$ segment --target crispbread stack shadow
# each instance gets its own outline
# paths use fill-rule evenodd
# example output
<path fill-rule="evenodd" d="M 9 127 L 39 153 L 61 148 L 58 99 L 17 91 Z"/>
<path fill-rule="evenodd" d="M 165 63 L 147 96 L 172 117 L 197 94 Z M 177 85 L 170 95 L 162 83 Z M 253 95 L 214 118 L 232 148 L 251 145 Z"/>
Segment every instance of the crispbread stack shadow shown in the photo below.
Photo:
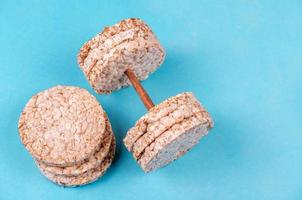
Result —
<path fill-rule="evenodd" d="M 26 148 L 31 154 L 35 160 L 38 167 L 47 178 L 56 183 L 63 186 L 77 186 L 90 183 L 98 179 L 104 174 L 111 164 L 115 154 L 115 148 L 116 144 L 114 135 L 108 118 L 105 112 L 94 97 L 87 91 L 78 87 L 68 86 L 57 86 L 41 92 L 33 96 L 26 105 L 20 117 L 18 126 L 21 139 Z"/>
<path fill-rule="evenodd" d="M 135 159 L 145 172 L 148 172 L 166 165 L 184 154 L 197 144 L 202 136 L 206 135 L 213 126 L 213 121 L 209 114 L 192 93 L 183 93 L 170 98 L 162 103 L 155 105 L 140 83 L 141 80 L 145 80 L 152 73 L 163 63 L 165 56 L 164 50 L 149 26 L 141 20 L 136 18 L 132 18 L 123 20 L 112 26 L 107 27 L 100 33 L 84 44 L 79 53 L 78 58 L 78 62 L 80 67 L 90 84 L 97 93 L 106 94 L 118 90 L 131 84 L 137 92 L 148 111 L 142 118 L 138 120 L 134 127 L 129 130 L 124 140 L 124 144 L 133 155 Z"/>

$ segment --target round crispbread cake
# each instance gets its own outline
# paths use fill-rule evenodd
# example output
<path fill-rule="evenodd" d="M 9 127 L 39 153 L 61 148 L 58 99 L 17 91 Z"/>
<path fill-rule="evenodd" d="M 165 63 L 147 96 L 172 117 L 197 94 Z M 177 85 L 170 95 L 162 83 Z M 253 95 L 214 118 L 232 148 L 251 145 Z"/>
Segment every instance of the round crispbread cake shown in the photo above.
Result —
<path fill-rule="evenodd" d="M 88 81 L 97 93 L 109 93 L 131 84 L 124 72 L 129 68 L 133 70 L 139 80 L 143 80 L 147 78 L 149 74 L 156 70 L 163 62 L 165 54 L 162 47 L 152 31 L 142 20 L 135 18 L 123 20 L 113 26 L 107 27 L 100 33 L 84 44 L 84 45 L 80 50 L 78 57 L 78 62 Z"/>
<path fill-rule="evenodd" d="M 170 163 L 186 153 L 188 151 L 197 144 L 202 136 L 207 135 L 209 129 L 213 127 L 212 121 L 209 117 L 208 113 L 204 112 L 196 114 L 192 117 L 185 119 L 181 122 L 172 126 L 171 128 L 162 134 L 152 143 L 146 148 L 141 156 L 137 161 L 145 172 L 149 172 L 156 169 L 164 166 Z"/>
<path fill-rule="evenodd" d="M 160 127 L 157 127 L 157 126 L 161 120 L 165 122 L 165 124 L 172 124 L 167 120 L 167 116 L 172 115 L 171 113 L 177 114 L 179 106 L 186 105 L 191 98 L 192 98 L 192 94 L 188 92 L 186 93 L 182 93 L 173 97 L 171 97 L 150 109 L 146 114 L 139 119 L 136 123 L 127 133 L 125 138 L 124 139 L 124 143 L 128 151 L 133 151 L 134 144 L 141 138 L 142 138 L 145 133 L 153 131 L 160 132 L 166 127 L 165 125 Z"/>
<path fill-rule="evenodd" d="M 92 169 L 76 176 L 71 176 L 57 175 L 50 173 L 45 170 L 41 167 L 37 161 L 37 163 L 39 168 L 43 175 L 44 175 L 50 180 L 59 185 L 68 187 L 72 187 L 84 185 L 91 183 L 97 180 L 102 177 L 110 166 L 114 158 L 115 153 L 115 149 L 116 141 L 115 143 L 115 138 L 112 134 L 112 141 L 110 147 L 110 149 L 108 153 L 104 159 L 99 165 Z"/>
<path fill-rule="evenodd" d="M 198 143 L 199 139 L 208 132 L 208 131 L 213 125 L 211 117 L 198 101 L 192 93 L 186 92 L 170 98 L 161 103 L 153 108 L 139 120 L 134 127 L 129 130 L 124 140 L 124 142 L 128 150 L 133 153 L 134 158 L 136 159 L 143 169 L 143 170 L 147 172 L 165 165 L 177 158 Z"/>
<path fill-rule="evenodd" d="M 44 162 L 39 162 L 40 167 L 45 171 L 46 171 L 55 175 L 76 176 L 84 173 L 100 165 L 100 164 L 104 159 L 108 153 L 110 148 L 111 142 L 114 136 L 113 137 L 113 132 L 108 118 L 106 114 L 106 123 L 105 134 L 104 138 L 101 143 L 100 146 L 96 152 L 91 156 L 85 160 L 85 162 L 71 166 L 67 167 L 59 167 L 49 166 L 43 163 Z"/>
<path fill-rule="evenodd" d="M 147 128 L 146 133 L 136 140 L 133 146 L 132 150 L 133 154 L 136 159 L 140 157 L 140 155 L 144 152 L 145 148 L 151 144 L 153 142 L 162 134 L 166 131 L 168 130 L 174 125 L 181 122 L 186 119 L 191 117 L 195 114 L 202 111 L 203 109 L 197 100 L 192 93 L 183 93 L 171 99 L 184 99 L 187 101 L 179 101 L 176 110 L 163 117 L 161 117 L 158 121 L 148 124 Z"/>
<path fill-rule="evenodd" d="M 94 154 L 103 139 L 105 131 L 105 113 L 95 97 L 90 94 L 87 90 L 78 87 L 68 86 L 57 86 L 41 92 L 31 98 L 25 107 L 20 117 L 18 126 L 20 137 L 22 142 L 35 159 L 45 163 L 50 166 L 58 166 L 63 167 L 70 166 L 83 162 L 89 157 Z"/>

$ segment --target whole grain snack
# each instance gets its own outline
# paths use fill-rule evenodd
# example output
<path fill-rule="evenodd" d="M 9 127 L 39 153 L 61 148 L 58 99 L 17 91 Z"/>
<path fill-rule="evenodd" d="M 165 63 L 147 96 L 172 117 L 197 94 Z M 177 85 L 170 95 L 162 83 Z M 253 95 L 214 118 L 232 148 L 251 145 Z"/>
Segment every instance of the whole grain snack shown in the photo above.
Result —
<path fill-rule="evenodd" d="M 164 59 L 165 53 L 159 42 L 150 28 L 141 19 L 126 19 L 112 26 L 106 28 L 82 47 L 78 56 L 78 62 L 86 77 L 94 89 L 99 93 L 109 93 L 122 87 L 127 86 L 131 83 L 134 88 L 137 92 L 148 111 L 146 114 L 137 121 L 134 127 L 129 130 L 124 140 L 125 147 L 129 150 L 145 172 L 148 172 L 166 165 L 182 155 L 198 143 L 201 137 L 207 134 L 209 129 L 213 128 L 213 122 L 209 114 L 192 93 L 183 93 L 170 98 L 166 100 L 158 105 L 154 105 L 151 99 L 140 83 L 140 80 L 146 79 L 150 73 L 156 70 L 162 63 Z"/>
<path fill-rule="evenodd" d="M 176 96 L 169 98 L 161 103 L 151 108 L 148 113 L 143 116 L 137 121 L 136 125 L 129 130 L 124 140 L 125 145 L 129 151 L 136 151 L 137 147 L 152 141 L 162 133 L 173 125 L 181 121 L 185 118 L 189 117 L 200 110 L 200 105 L 192 93 L 183 93 Z M 150 134 L 144 134 L 148 132 Z"/>
<path fill-rule="evenodd" d="M 72 187 L 84 185 L 91 183 L 97 180 L 102 177 L 110 166 L 113 160 L 115 153 L 115 139 L 113 135 L 109 151 L 108 153 L 101 163 L 94 168 L 90 169 L 90 170 L 76 176 L 71 176 L 59 175 L 53 174 L 47 171 L 38 163 L 37 163 L 40 170 L 48 179 L 59 185 L 68 187 Z"/>
<path fill-rule="evenodd" d="M 129 67 L 135 72 L 140 81 L 147 78 L 149 74 L 156 70 L 157 67 L 163 62 L 164 56 L 164 51 L 151 29 L 141 20 L 136 18 L 122 20 L 122 21 L 112 26 L 104 28 L 104 30 L 86 43 L 84 45 L 81 49 L 78 56 L 78 62 L 88 81 L 97 93 L 108 93 L 131 84 L 124 73 Z"/>
<path fill-rule="evenodd" d="M 146 132 L 137 139 L 134 143 L 131 149 L 135 158 L 138 158 L 142 154 L 146 147 L 150 145 L 156 139 L 175 125 L 180 123 L 185 120 L 194 117 L 198 113 L 202 112 L 207 113 L 201 106 L 192 93 L 183 93 L 171 98 L 166 101 L 166 103 L 172 100 L 176 99 L 175 101 L 182 98 L 187 100 L 184 102 L 179 101 L 177 108 L 173 111 L 169 113 L 165 116 L 161 117 L 158 121 L 149 123 L 146 128 Z M 207 118 L 209 124 L 211 124 L 210 119 L 211 118 Z M 132 134 L 131 130 L 127 135 L 128 136 Z M 163 110 L 166 108 L 162 108 Z"/>
<path fill-rule="evenodd" d="M 20 117 L 18 127 L 21 140 L 27 149 L 35 159 L 51 166 L 59 166 L 64 167 L 74 165 L 82 162 L 87 158 L 94 154 L 103 138 L 105 131 L 105 114 L 102 108 L 94 97 L 87 90 L 71 86 L 57 86 L 41 92 L 31 98 L 25 107 Z"/>
<path fill-rule="evenodd" d="M 46 172 L 56 175 L 72 176 L 76 176 L 85 173 L 85 172 L 97 167 L 104 159 L 107 155 L 109 151 L 111 143 L 114 138 L 113 132 L 108 118 L 106 114 L 106 122 L 105 135 L 99 147 L 95 153 L 91 156 L 85 160 L 85 162 L 71 166 L 65 167 L 61 167 L 49 166 L 47 165 L 42 162 L 36 161 L 38 162 L 40 167 Z"/>
<path fill-rule="evenodd" d="M 168 99 L 154 107 L 137 122 L 136 125 L 129 130 L 124 140 L 125 145 L 130 152 L 132 152 L 134 157 L 145 172 L 148 172 L 166 165 L 181 156 L 198 143 L 201 137 L 207 134 L 209 129 L 213 128 L 213 122 L 208 113 L 199 103 L 192 93 L 183 93 Z M 172 110 L 170 105 L 176 105 L 171 102 L 177 103 L 176 109 Z M 162 116 L 163 110 L 170 110 L 170 112 L 165 112 L 167 115 Z M 154 121 L 157 112 L 159 116 L 158 119 Z M 143 121 L 144 123 L 143 128 L 141 125 Z M 159 111 L 158 107 L 162 107 Z"/>
<path fill-rule="evenodd" d="M 124 140 L 125 145 L 128 150 L 132 152 L 132 148 L 135 141 L 145 133 L 147 129 L 147 125 L 151 124 L 152 123 L 157 122 L 162 118 L 167 116 L 171 113 L 175 111 L 177 108 L 179 103 L 184 103 L 186 95 L 177 95 L 177 96 L 167 99 L 161 103 L 153 107 L 144 115 L 136 122 L 135 126 L 131 128 L 128 132 L 127 136 Z"/>
<path fill-rule="evenodd" d="M 41 92 L 33 96 L 26 105 L 19 119 L 19 133 L 22 142 L 35 159 L 36 163 L 43 174 L 48 178 L 59 185 L 68 186 L 77 186 L 87 184 L 96 180 L 103 175 L 112 162 L 115 152 L 115 138 L 107 115 L 95 98 L 86 90 L 78 87 L 70 86 L 57 86 Z"/>

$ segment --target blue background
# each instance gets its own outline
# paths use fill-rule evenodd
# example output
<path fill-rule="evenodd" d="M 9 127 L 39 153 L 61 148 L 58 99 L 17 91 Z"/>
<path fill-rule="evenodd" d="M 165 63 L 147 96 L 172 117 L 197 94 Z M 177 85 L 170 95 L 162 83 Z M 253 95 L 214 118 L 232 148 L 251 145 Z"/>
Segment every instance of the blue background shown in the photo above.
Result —
<path fill-rule="evenodd" d="M 0 171 L 0 199 L 133 199 L 259 199 L 302 199 L 302 29 L 302 1 L 255 0 L 213 1 L 162 1 L 89 1 L 17 1 L 0 0 Z M 132 88 L 127 88 L 109 95 L 96 95 L 85 79 L 76 62 L 77 53 L 82 44 L 100 31 L 106 25 L 113 24 L 124 18 L 140 17 L 150 25 L 167 51 L 167 56 L 163 65 L 143 83 L 156 104 L 183 91 L 193 91 L 211 114 L 215 122 L 215 128 L 188 154 L 167 167 L 145 175 L 121 143 L 126 132 L 146 110 Z M 17 122 L 21 111 L 31 96 L 40 91 L 59 84 L 80 86 L 87 89 L 96 96 L 108 113 L 118 141 L 116 158 L 111 168 L 101 180 L 87 186 L 76 188 L 67 188 L 59 187 L 49 181 L 40 174 L 29 154 L 21 144 L 17 129 Z"/>

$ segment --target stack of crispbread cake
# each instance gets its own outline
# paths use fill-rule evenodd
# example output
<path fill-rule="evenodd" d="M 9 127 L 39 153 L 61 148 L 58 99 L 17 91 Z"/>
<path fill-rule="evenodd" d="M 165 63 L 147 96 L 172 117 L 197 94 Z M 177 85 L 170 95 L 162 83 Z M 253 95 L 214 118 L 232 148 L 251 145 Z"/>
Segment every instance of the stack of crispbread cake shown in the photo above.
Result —
<path fill-rule="evenodd" d="M 115 151 L 115 138 L 108 118 L 106 114 L 95 98 L 87 91 L 78 87 L 68 86 L 57 86 L 41 92 L 31 98 L 25 107 L 20 117 L 18 126 L 21 139 L 23 143 L 35 160 L 39 168 L 44 175 L 52 181 L 60 185 L 67 186 L 75 186 L 87 184 L 96 180 L 103 175 L 110 165 L 114 157 Z"/>
<path fill-rule="evenodd" d="M 166 165 L 178 158 L 198 143 L 201 137 L 207 134 L 209 129 L 213 128 L 213 122 L 208 112 L 205 110 L 192 93 L 186 92 L 170 98 L 152 108 L 151 110 L 137 121 L 134 127 L 129 130 L 124 140 L 125 146 L 129 150 L 145 172 L 148 172 Z"/>
<path fill-rule="evenodd" d="M 87 79 L 96 92 L 101 94 L 106 93 L 110 93 L 123 87 L 131 85 L 131 84 L 124 72 L 129 68 L 135 71 L 136 76 L 140 80 L 144 80 L 161 65 L 165 57 L 165 53 L 163 48 L 150 28 L 145 22 L 137 18 L 133 18 L 129 19 L 126 19 L 112 26 L 107 27 L 101 32 L 84 44 L 79 53 L 78 60 L 79 65 Z"/>

